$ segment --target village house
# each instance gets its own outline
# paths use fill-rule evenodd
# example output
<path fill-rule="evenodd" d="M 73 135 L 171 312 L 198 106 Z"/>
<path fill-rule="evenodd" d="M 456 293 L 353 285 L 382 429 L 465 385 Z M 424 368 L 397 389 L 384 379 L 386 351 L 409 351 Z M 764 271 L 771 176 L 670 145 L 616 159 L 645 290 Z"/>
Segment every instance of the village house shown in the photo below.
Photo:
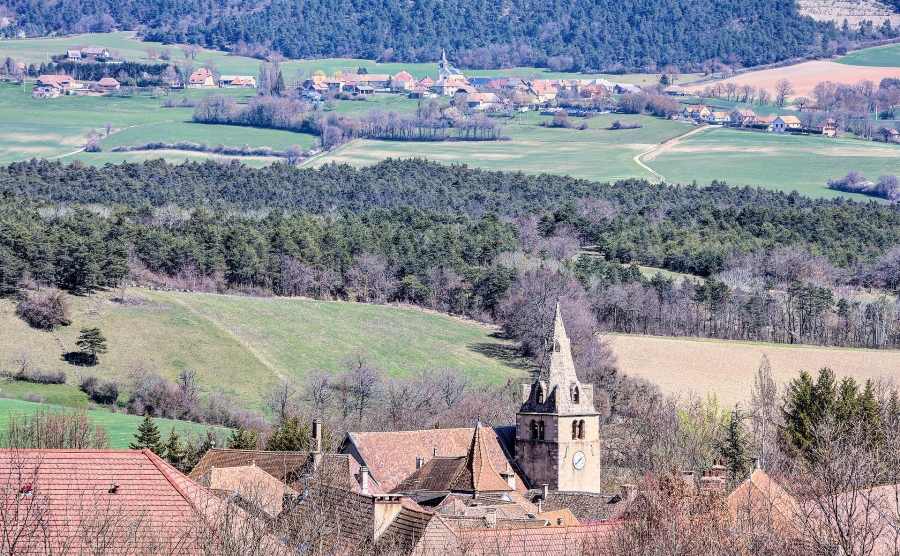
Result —
<path fill-rule="evenodd" d="M 663 90 L 663 93 L 669 96 L 687 96 L 688 94 L 687 90 L 683 87 L 675 85 L 670 85 Z"/>
<path fill-rule="evenodd" d="M 582 98 L 590 99 L 601 98 L 607 98 L 609 93 L 607 88 L 601 85 L 596 84 L 592 84 L 581 87 L 579 93 Z"/>
<path fill-rule="evenodd" d="M 399 92 L 411 92 L 418 85 L 418 80 L 406 71 L 404 70 L 391 77 L 391 90 Z"/>
<path fill-rule="evenodd" d="M 459 92 L 468 93 L 473 93 L 477 92 L 462 75 L 451 75 L 436 82 L 431 88 L 433 91 L 442 96 L 452 96 Z"/>
<path fill-rule="evenodd" d="M 712 111 L 707 117 L 707 122 L 712 125 L 724 125 L 730 123 L 730 118 L 728 112 L 718 111 Z"/>
<path fill-rule="evenodd" d="M 224 75 L 219 77 L 219 82 L 218 86 L 221 88 L 256 88 L 257 84 L 255 77 L 251 76 L 226 76 Z"/>
<path fill-rule="evenodd" d="M 357 77 L 357 83 L 370 86 L 375 90 L 389 90 L 389 84 L 392 80 L 392 76 L 388 74 L 362 74 Z"/>
<path fill-rule="evenodd" d="M 746 127 L 754 125 L 757 121 L 758 117 L 756 113 L 749 109 L 739 109 L 731 112 L 730 117 L 731 125 L 737 127 Z"/>
<path fill-rule="evenodd" d="M 771 130 L 776 133 L 783 133 L 797 131 L 801 131 L 801 122 L 798 117 L 790 115 L 783 116 L 779 115 L 772 122 L 772 126 Z"/>
<path fill-rule="evenodd" d="M 96 87 L 105 92 L 110 92 L 115 91 L 120 89 L 120 83 L 116 79 L 109 77 L 104 77 L 96 83 Z"/>
<path fill-rule="evenodd" d="M 493 106 L 495 106 L 499 103 L 499 99 L 496 94 L 488 92 L 489 93 L 481 93 L 467 94 L 466 103 L 470 109 L 479 110 L 485 110 Z"/>
<path fill-rule="evenodd" d="M 34 98 L 56 98 L 61 94 L 70 95 L 82 89 L 83 85 L 76 82 L 74 78 L 64 75 L 40 75 L 37 79 L 36 85 L 33 89 L 32 93 Z"/>
<path fill-rule="evenodd" d="M 554 100 L 558 94 L 558 89 L 547 81 L 543 80 L 535 80 L 528 89 L 528 92 L 532 94 L 536 99 L 537 103 L 543 104 Z"/>
<path fill-rule="evenodd" d="M 624 94 L 636 94 L 641 92 L 641 87 L 637 85 L 630 84 L 614 83 L 613 86 L 614 93 L 619 95 Z"/>
<path fill-rule="evenodd" d="M 67 50 L 66 57 L 70 60 L 81 60 L 82 58 L 81 51 L 79 50 Z"/>
<path fill-rule="evenodd" d="M 706 122 L 712 112 L 704 105 L 687 105 L 682 112 L 682 117 L 696 121 L 701 121 Z"/>
<path fill-rule="evenodd" d="M 110 51 L 106 48 L 102 47 L 88 47 L 80 49 L 80 53 L 81 59 L 91 58 L 97 61 L 105 61 L 111 57 Z"/>
<path fill-rule="evenodd" d="M 208 69 L 204 68 L 200 68 L 192 73 L 189 78 L 187 85 L 188 88 L 200 88 L 215 87 L 215 82 L 212 72 Z"/>
<path fill-rule="evenodd" d="M 821 131 L 822 135 L 826 137 L 837 137 L 837 123 L 832 118 L 828 118 L 817 124 L 817 128 Z"/>

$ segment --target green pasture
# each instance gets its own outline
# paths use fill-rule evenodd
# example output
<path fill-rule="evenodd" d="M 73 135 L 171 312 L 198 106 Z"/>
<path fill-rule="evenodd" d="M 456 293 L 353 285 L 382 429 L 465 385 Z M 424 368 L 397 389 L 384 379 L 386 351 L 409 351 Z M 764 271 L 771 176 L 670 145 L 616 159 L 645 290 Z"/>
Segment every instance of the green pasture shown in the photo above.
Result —
<path fill-rule="evenodd" d="M 873 199 L 865 196 L 838 192 L 827 188 L 827 179 L 844 176 L 850 170 L 858 170 L 866 177 L 873 180 L 885 173 L 900 174 L 900 146 L 847 138 L 829 138 L 818 136 L 795 136 L 717 128 L 712 128 L 681 140 L 643 159 L 644 163 L 664 175 L 668 181 L 679 183 L 708 183 L 714 179 L 723 180 L 731 185 L 761 187 L 784 191 L 795 190 L 806 196 L 832 198 L 840 196 L 862 200 Z"/>
<path fill-rule="evenodd" d="M 105 411 L 97 411 L 87 410 L 86 415 L 92 419 L 96 424 L 104 427 L 107 431 L 112 449 L 128 449 L 130 443 L 134 441 L 137 430 L 143 419 L 143 417 Z M 10 417 L 14 415 L 33 415 L 37 410 L 65 411 L 69 410 L 43 404 L 17 400 L 0 398 L 0 430 L 6 430 L 9 425 Z M 206 435 L 207 426 L 194 423 L 167 419 L 153 419 L 164 439 L 168 438 L 168 434 L 174 427 L 182 437 L 193 438 L 199 435 Z"/>
<path fill-rule="evenodd" d="M 316 166 L 331 162 L 346 163 L 357 166 L 373 164 L 387 157 L 400 158 L 422 157 L 444 163 L 468 164 L 491 170 L 562 174 L 588 179 L 606 181 L 636 177 L 651 179 L 655 177 L 633 161 L 635 156 L 650 149 L 660 142 L 691 130 L 690 124 L 645 116 L 607 114 L 588 119 L 589 130 L 547 128 L 536 125 L 539 121 L 552 119 L 533 112 L 504 121 L 503 134 L 510 137 L 511 141 L 415 143 L 411 142 L 360 140 L 352 142 L 333 153 L 313 160 L 310 164 Z M 617 118 L 626 123 L 641 122 L 644 128 L 625 130 L 606 130 Z M 583 118 L 571 118 L 576 127 L 582 124 Z"/>
<path fill-rule="evenodd" d="M 99 142 L 104 151 L 121 146 L 132 146 L 153 141 L 160 141 L 171 143 L 186 141 L 200 144 L 207 142 L 212 148 L 219 144 L 240 147 L 246 144 L 252 147 L 270 147 L 279 151 L 289 146 L 298 145 L 306 149 L 310 147 L 315 137 L 311 135 L 279 130 L 262 129 L 239 126 L 213 125 L 198 124 L 190 121 L 152 123 L 126 129 L 108 136 Z"/>
<path fill-rule="evenodd" d="M 145 151 L 122 152 L 115 153 L 111 152 L 97 152 L 91 153 L 81 152 L 64 156 L 58 159 L 65 163 L 70 163 L 77 160 L 88 166 L 100 167 L 108 163 L 114 164 L 131 163 L 139 163 L 149 160 L 164 159 L 167 163 L 178 164 L 188 161 L 203 162 L 209 160 L 221 162 L 228 162 L 235 160 L 250 167 L 259 168 L 271 165 L 275 161 L 281 161 L 285 159 L 274 157 L 233 156 L 220 155 L 213 153 L 206 153 L 176 150 L 143 150 Z"/>
<path fill-rule="evenodd" d="M 63 38 L 33 39 L 0 41 L 0 58 L 9 56 L 25 63 L 38 63 L 48 60 L 51 55 L 64 54 L 66 50 L 86 46 L 105 47 L 131 61 L 148 63 L 147 48 L 153 48 L 158 52 L 168 48 L 172 54 L 172 62 L 183 62 L 184 58 L 178 46 L 135 40 L 133 31 L 107 34 L 89 34 Z M 331 76 L 337 71 L 354 72 L 365 67 L 368 73 L 395 74 L 405 70 L 419 78 L 437 76 L 437 61 L 430 63 L 377 63 L 371 60 L 353 59 L 317 59 L 313 60 L 288 60 L 280 63 L 286 80 L 302 78 L 320 70 Z M 603 74 L 589 75 L 573 72 L 553 72 L 540 68 L 511 68 L 494 70 L 465 70 L 466 75 L 483 76 L 534 77 L 547 79 L 566 78 L 604 78 L 612 81 L 645 85 L 655 83 L 658 77 L 654 74 L 640 74 L 618 75 Z M 233 56 L 221 51 L 205 50 L 196 55 L 192 62 L 196 68 L 209 62 L 215 70 L 227 75 L 257 75 L 261 61 L 253 58 Z M 693 81 L 699 78 L 699 74 L 687 74 L 679 77 L 678 83 Z"/>
<path fill-rule="evenodd" d="M 836 62 L 848 65 L 863 66 L 886 67 L 900 67 L 900 44 L 890 44 L 856 51 L 837 59 Z"/>
<path fill-rule="evenodd" d="M 202 395 L 219 393 L 235 396 L 250 407 L 259 407 L 262 393 L 281 378 L 303 379 L 310 371 L 322 369 L 339 372 L 342 358 L 359 348 L 365 351 L 377 366 L 391 376 L 403 376 L 424 368 L 439 369 L 452 366 L 479 384 L 497 384 L 524 373 L 507 360 L 513 353 L 511 344 L 494 338 L 489 328 L 451 317 L 411 309 L 351 303 L 279 298 L 256 298 L 194 293 L 163 292 L 131 287 L 126 296 L 134 301 L 125 305 L 111 301 L 109 294 L 73 298 L 73 324 L 51 333 L 30 328 L 15 315 L 12 300 L 0 300 L 0 370 L 13 371 L 13 355 L 20 350 L 26 350 L 36 368 L 67 371 L 70 384 L 76 384 L 79 373 L 124 380 L 130 365 L 140 362 L 156 367 L 173 381 L 182 369 L 195 370 Z M 94 367 L 76 367 L 63 361 L 64 352 L 76 350 L 75 341 L 81 327 L 99 327 L 108 338 L 109 350 Z M 48 402 L 86 401 L 74 388 L 51 392 L 55 387 L 16 384 L 15 397 L 24 398 L 30 393 L 43 395 Z"/>

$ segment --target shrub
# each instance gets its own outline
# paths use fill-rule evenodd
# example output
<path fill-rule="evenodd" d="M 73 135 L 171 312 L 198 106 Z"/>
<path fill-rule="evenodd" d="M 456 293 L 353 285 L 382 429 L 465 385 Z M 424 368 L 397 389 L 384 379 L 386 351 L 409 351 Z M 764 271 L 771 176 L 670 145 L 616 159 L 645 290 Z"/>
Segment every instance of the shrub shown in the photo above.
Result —
<path fill-rule="evenodd" d="M 117 402 L 119 394 L 119 385 L 114 381 L 108 381 L 101 383 L 97 377 L 91 376 L 86 376 L 82 378 L 80 387 L 89 397 L 93 402 L 105 405 L 110 405 Z"/>
<path fill-rule="evenodd" d="M 67 380 L 66 372 L 61 370 L 53 371 L 48 371 L 36 369 L 21 370 L 12 377 L 16 380 L 19 381 L 43 384 L 64 384 Z"/>
<path fill-rule="evenodd" d="M 52 330 L 59 326 L 66 326 L 70 324 L 71 303 L 66 294 L 57 290 L 35 293 L 20 301 L 16 309 L 16 314 L 32 327 L 45 330 Z"/>

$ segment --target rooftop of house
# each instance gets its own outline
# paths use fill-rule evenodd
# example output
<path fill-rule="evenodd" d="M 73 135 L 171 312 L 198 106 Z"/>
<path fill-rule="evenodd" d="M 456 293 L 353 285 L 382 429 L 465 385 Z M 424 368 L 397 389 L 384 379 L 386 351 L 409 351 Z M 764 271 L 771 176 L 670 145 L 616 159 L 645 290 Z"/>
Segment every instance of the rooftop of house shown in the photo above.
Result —
<path fill-rule="evenodd" d="M 220 468 L 211 467 L 202 475 L 198 478 L 197 482 L 217 494 L 225 496 L 234 495 L 242 496 L 272 516 L 278 515 L 282 510 L 282 506 L 285 495 L 297 496 L 299 493 L 274 477 L 254 465 Z"/>

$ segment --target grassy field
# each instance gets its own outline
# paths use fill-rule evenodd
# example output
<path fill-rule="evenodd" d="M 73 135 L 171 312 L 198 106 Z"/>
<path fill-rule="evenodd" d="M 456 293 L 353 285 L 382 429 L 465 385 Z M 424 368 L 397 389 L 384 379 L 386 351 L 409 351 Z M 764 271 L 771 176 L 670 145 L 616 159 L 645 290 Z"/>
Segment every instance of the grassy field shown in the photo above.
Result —
<path fill-rule="evenodd" d="M 0 59 L 9 56 L 26 63 L 38 63 L 48 60 L 51 55 L 64 54 L 66 50 L 83 46 L 105 47 L 131 61 L 148 62 L 147 48 L 153 48 L 158 52 L 169 48 L 176 62 L 184 59 L 177 45 L 165 45 L 135 40 L 131 32 L 107 34 L 92 34 L 61 38 L 0 41 Z M 437 73 L 437 61 L 430 63 L 377 63 L 371 60 L 353 59 L 318 59 L 314 60 L 290 60 L 280 63 L 286 80 L 308 75 L 320 69 L 330 75 L 337 71 L 354 72 L 359 68 L 366 68 L 368 73 L 395 74 L 405 70 L 414 76 L 421 78 L 428 76 L 435 77 Z M 553 72 L 539 68 L 511 68 L 496 70 L 465 70 L 466 75 L 483 76 L 537 77 L 546 79 L 563 78 L 603 78 L 618 82 L 644 84 L 656 82 L 657 76 L 653 74 L 612 75 L 606 74 L 587 75 L 573 72 Z M 261 60 L 238 56 L 231 56 L 219 51 L 204 50 L 196 55 L 194 63 L 197 68 L 209 60 L 221 74 L 257 76 Z M 699 76 L 695 74 L 685 74 L 679 78 L 679 82 L 695 81 Z"/>
<path fill-rule="evenodd" d="M 27 349 L 38 368 L 66 370 L 73 385 L 79 372 L 109 378 L 124 378 L 131 363 L 142 361 L 156 365 L 162 373 L 173 380 L 182 369 L 195 370 L 202 394 L 223 393 L 239 397 L 247 406 L 259 407 L 261 394 L 282 376 L 301 380 L 308 372 L 319 369 L 339 372 L 342 358 L 356 349 L 364 349 L 379 369 L 396 378 L 423 369 L 456 368 L 479 384 L 498 384 L 525 372 L 506 361 L 511 345 L 492 337 L 492 330 L 479 324 L 417 310 L 383 306 L 298 299 L 240 297 L 130 289 L 127 295 L 141 299 L 141 304 L 124 305 L 111 302 L 108 295 L 74 298 L 74 323 L 53 333 L 31 329 L 14 315 L 14 304 L 0 299 L 0 369 L 12 370 L 12 357 L 17 350 Z M 97 367 L 73 367 L 62 360 L 62 353 L 75 349 L 75 340 L 81 327 L 99 327 L 109 339 L 109 353 L 101 357 Z M 24 399 L 30 392 L 48 396 L 47 388 L 17 384 L 13 395 Z M 58 393 L 64 402 L 72 391 Z"/>
<path fill-rule="evenodd" d="M 702 185 L 716 178 L 737 186 L 750 185 L 785 191 L 797 190 L 801 194 L 816 198 L 831 198 L 841 196 L 858 199 L 872 199 L 859 195 L 842 193 L 827 189 L 827 180 L 844 176 L 849 170 L 856 169 L 872 181 L 884 173 L 900 174 L 900 146 L 853 139 L 832 139 L 819 136 L 793 136 L 713 128 L 681 140 L 643 158 L 644 163 L 663 174 L 669 182 L 689 183 L 695 180 Z"/>
<path fill-rule="evenodd" d="M 188 121 L 161 122 L 132 127 L 113 134 L 100 141 L 100 145 L 105 151 L 119 146 L 132 146 L 153 141 L 163 141 L 169 143 L 187 141 L 201 144 L 206 141 L 212 147 L 221 144 L 240 147 L 246 144 L 253 148 L 266 146 L 279 150 L 296 144 L 308 150 L 315 138 L 311 135 L 279 130 L 271 130 L 238 126 L 217 126 L 200 124 Z"/>
<path fill-rule="evenodd" d="M 419 143 L 362 140 L 353 142 L 334 153 L 314 160 L 311 164 L 317 166 L 334 161 L 360 166 L 374 163 L 386 157 L 422 157 L 444 163 L 463 163 L 492 170 L 520 171 L 528 173 L 555 173 L 602 181 L 636 177 L 652 179 L 653 175 L 634 162 L 633 158 L 662 141 L 679 135 L 691 129 L 688 124 L 644 116 L 601 115 L 588 120 L 589 130 L 543 128 L 536 123 L 550 118 L 533 112 L 506 123 L 503 131 L 512 141 L 471 143 L 465 142 Z M 617 118 L 627 123 L 640 122 L 645 126 L 639 129 L 621 130 L 606 129 Z M 572 118 L 580 126 L 581 118 Z"/>
<path fill-rule="evenodd" d="M 860 50 L 851 53 L 836 60 L 839 63 L 848 65 L 863 66 L 888 67 L 900 67 L 900 44 L 892 44 Z"/>
<path fill-rule="evenodd" d="M 113 413 L 106 411 L 89 411 L 85 413 L 97 424 L 105 427 L 110 439 L 110 445 L 112 449 L 128 449 L 130 443 L 134 441 L 137 430 L 143 418 L 138 416 Z M 0 430 L 6 430 L 8 426 L 11 415 L 30 415 L 40 409 L 55 411 L 66 411 L 62 409 L 42 404 L 10 399 L 0 398 Z M 203 425 L 188 422 L 165 419 L 153 419 L 165 440 L 173 426 L 182 437 L 192 438 L 198 435 L 205 435 L 207 427 Z"/>
<path fill-rule="evenodd" d="M 858 381 L 869 379 L 882 379 L 897 380 L 900 376 L 900 353 L 892 351 L 823 348 L 808 346 L 798 346 L 623 335 L 614 335 L 609 338 L 621 368 L 626 374 L 646 378 L 657 384 L 666 392 L 675 394 L 688 392 L 701 395 L 711 392 L 716 393 L 720 401 L 732 405 L 739 402 L 746 408 L 749 400 L 755 373 L 764 354 L 769 358 L 773 375 L 780 388 L 788 381 L 798 376 L 800 370 L 805 370 L 816 376 L 820 368 L 827 366 L 833 369 L 838 376 L 852 376 Z"/>

